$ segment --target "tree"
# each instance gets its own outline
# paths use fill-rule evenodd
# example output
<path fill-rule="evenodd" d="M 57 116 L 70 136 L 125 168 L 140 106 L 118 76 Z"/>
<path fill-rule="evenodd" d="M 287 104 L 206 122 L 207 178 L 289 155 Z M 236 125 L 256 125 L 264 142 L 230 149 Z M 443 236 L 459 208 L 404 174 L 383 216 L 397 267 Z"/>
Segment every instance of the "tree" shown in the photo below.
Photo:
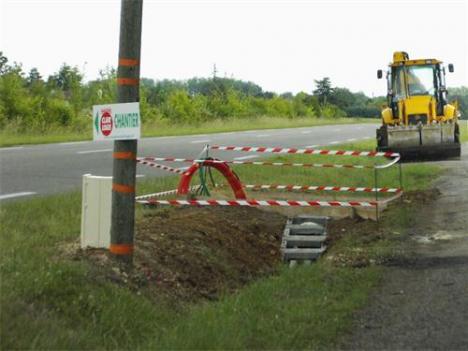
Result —
<path fill-rule="evenodd" d="M 57 73 L 49 77 L 49 82 L 64 91 L 65 95 L 68 97 L 70 96 L 71 92 L 81 85 L 83 77 L 79 70 L 76 66 L 72 67 L 66 64 L 63 64 L 60 69 Z"/>
<path fill-rule="evenodd" d="M 454 100 L 458 101 L 459 107 L 459 109 L 461 113 L 461 118 L 464 119 L 468 119 L 468 87 L 464 86 L 460 86 L 462 87 L 454 88 L 449 88 L 448 90 L 448 94 L 449 100 L 450 102 Z"/>
<path fill-rule="evenodd" d="M 4 56 L 2 51 L 0 51 L 0 74 L 4 74 L 7 68 L 7 66 L 8 60 L 6 56 Z"/>
<path fill-rule="evenodd" d="M 335 87 L 331 93 L 329 97 L 328 102 L 337 106 L 341 109 L 344 110 L 354 106 L 356 102 L 355 94 L 354 94 L 346 88 L 343 88 Z"/>
<path fill-rule="evenodd" d="M 34 83 L 42 80 L 42 77 L 39 72 L 37 68 L 32 68 L 29 73 L 27 78 L 26 79 L 28 85 L 32 85 Z"/>
<path fill-rule="evenodd" d="M 280 97 L 287 100 L 292 100 L 294 97 L 293 93 L 289 92 L 285 92 L 281 94 Z"/>
<path fill-rule="evenodd" d="M 64 63 L 61 67 L 59 71 L 55 74 L 49 77 L 48 84 L 54 87 L 54 86 L 62 90 L 64 94 L 66 99 L 71 103 L 74 109 L 76 116 L 82 108 L 82 82 L 83 76 L 77 67 L 72 67 Z"/>
<path fill-rule="evenodd" d="M 316 87 L 316 89 L 312 93 L 318 97 L 321 104 L 326 104 L 334 89 L 332 87 L 331 82 L 329 77 L 324 77 L 323 79 L 319 80 L 314 80 Z"/>

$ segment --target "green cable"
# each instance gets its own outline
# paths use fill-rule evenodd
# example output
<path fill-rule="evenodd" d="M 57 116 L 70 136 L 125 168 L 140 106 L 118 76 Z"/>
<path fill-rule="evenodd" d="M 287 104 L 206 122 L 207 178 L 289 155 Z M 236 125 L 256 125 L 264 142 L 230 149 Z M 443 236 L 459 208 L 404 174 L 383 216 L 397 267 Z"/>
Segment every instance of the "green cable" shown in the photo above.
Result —
<path fill-rule="evenodd" d="M 206 178 L 207 167 L 202 165 L 199 169 L 200 185 L 200 187 L 197 192 L 199 195 L 203 195 L 210 196 L 210 193 L 208 187 L 206 183 L 207 177 Z"/>

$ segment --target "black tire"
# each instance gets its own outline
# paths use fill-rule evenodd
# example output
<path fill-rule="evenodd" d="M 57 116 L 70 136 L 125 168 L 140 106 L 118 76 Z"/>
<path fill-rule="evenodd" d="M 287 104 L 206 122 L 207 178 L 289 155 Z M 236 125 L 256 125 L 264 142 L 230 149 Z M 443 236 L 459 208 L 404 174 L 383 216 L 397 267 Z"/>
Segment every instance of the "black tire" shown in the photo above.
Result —
<path fill-rule="evenodd" d="M 460 143 L 460 134 L 459 125 L 460 124 L 456 123 L 455 124 L 454 139 L 456 143 Z"/>
<path fill-rule="evenodd" d="M 380 151 L 387 148 L 388 146 L 387 128 L 384 124 L 383 126 L 376 130 L 377 150 Z"/>

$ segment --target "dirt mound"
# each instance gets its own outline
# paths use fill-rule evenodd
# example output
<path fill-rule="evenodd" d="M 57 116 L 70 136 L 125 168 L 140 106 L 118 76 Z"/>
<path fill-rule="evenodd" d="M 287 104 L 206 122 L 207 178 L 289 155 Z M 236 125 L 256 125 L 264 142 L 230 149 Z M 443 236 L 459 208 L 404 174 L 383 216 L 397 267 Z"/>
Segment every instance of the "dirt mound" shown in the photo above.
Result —
<path fill-rule="evenodd" d="M 106 250 L 82 250 L 79 255 L 91 260 L 96 268 L 94 274 L 129 286 L 135 289 L 148 289 L 157 296 L 166 295 L 181 301 L 195 301 L 201 299 L 214 299 L 224 292 L 232 292 L 249 282 L 260 277 L 274 273 L 278 268 L 281 261 L 280 249 L 282 232 L 287 218 L 280 214 L 247 207 L 218 207 L 200 208 L 185 208 L 155 209 L 145 211 L 142 217 L 137 220 L 135 241 L 134 270 L 130 273 L 120 271 L 110 259 Z"/>
<path fill-rule="evenodd" d="M 64 248 L 65 254 L 75 259 L 92 261 L 91 267 L 93 278 L 113 281 L 119 284 L 125 285 L 136 291 L 146 293 L 151 297 L 160 298 L 166 296 L 172 301 L 191 302 L 203 299 L 215 299 L 223 293 L 227 293 L 237 290 L 249 282 L 274 273 L 279 267 L 281 260 L 280 249 L 282 234 L 286 221 L 286 216 L 277 212 L 251 207 L 180 207 L 151 209 L 146 210 L 137 218 L 135 242 L 134 269 L 130 272 L 120 270 L 110 258 L 107 250 L 79 250 L 77 241 L 72 247 Z M 341 266 L 363 267 L 373 263 L 374 259 L 360 251 L 359 247 L 370 245 L 388 235 L 383 226 L 357 217 L 330 221 L 328 229 L 327 248 L 326 258 Z M 438 196 L 438 191 L 433 191 L 406 193 L 403 199 L 404 203 L 411 203 L 415 206 L 431 201 Z M 357 248 L 337 253 L 330 249 L 344 237 L 352 237 Z M 401 206 L 400 202 L 391 206 Z"/>

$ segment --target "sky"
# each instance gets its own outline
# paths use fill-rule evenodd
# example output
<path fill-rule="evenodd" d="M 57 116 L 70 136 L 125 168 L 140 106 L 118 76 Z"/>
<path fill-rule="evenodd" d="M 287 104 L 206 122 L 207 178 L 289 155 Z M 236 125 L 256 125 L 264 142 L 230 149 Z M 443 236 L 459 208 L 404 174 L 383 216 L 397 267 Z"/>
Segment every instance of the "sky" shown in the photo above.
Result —
<path fill-rule="evenodd" d="M 393 51 L 407 51 L 411 58 L 436 58 L 455 65 L 455 72 L 447 77 L 448 86 L 468 86 L 468 0 L 347 0 L 271 1 L 262 0 L 172 1 L 144 0 L 141 66 L 141 76 L 156 79 L 182 79 L 211 76 L 216 63 L 218 75 L 256 82 L 265 90 L 281 93 L 286 92 L 313 91 L 315 79 L 330 77 L 334 86 L 346 87 L 353 91 L 362 91 L 371 96 L 384 95 L 386 87 L 385 81 L 376 79 L 376 69 L 385 69 L 391 60 Z M 22 62 L 25 72 L 35 66 L 44 77 L 57 72 L 63 62 L 77 67 L 84 72 L 86 81 L 98 77 L 99 70 L 117 64 L 120 10 L 120 0 L 0 0 L 0 49 L 11 61 Z"/>

